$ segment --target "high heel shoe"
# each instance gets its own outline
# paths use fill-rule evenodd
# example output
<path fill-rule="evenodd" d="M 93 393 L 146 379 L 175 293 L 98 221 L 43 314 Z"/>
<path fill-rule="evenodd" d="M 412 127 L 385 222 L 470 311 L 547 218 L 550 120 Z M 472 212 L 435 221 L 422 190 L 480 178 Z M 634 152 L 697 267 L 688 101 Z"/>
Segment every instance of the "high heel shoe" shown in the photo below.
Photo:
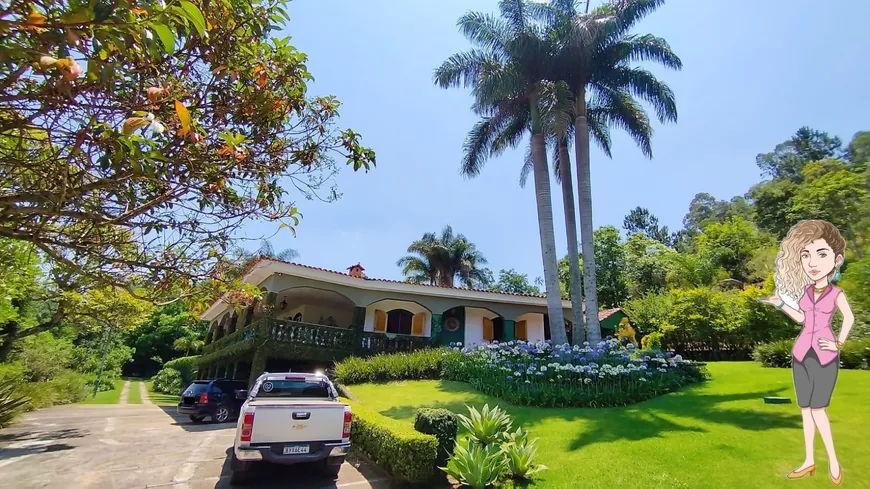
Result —
<path fill-rule="evenodd" d="M 797 470 L 790 472 L 787 476 L 788 479 L 799 479 L 804 477 L 808 474 L 813 477 L 816 469 L 816 465 L 811 465 L 801 470 Z"/>
<path fill-rule="evenodd" d="M 833 485 L 837 486 L 841 485 L 843 478 L 843 472 L 842 467 L 840 467 L 839 474 L 837 478 L 835 479 L 831 473 L 829 471 L 829 477 Z"/>

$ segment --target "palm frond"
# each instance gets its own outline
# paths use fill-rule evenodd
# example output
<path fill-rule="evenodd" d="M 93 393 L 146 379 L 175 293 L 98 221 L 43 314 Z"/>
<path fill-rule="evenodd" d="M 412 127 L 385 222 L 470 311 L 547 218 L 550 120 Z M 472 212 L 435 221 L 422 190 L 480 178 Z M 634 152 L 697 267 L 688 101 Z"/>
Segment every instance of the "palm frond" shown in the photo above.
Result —
<path fill-rule="evenodd" d="M 650 158 L 652 157 L 651 140 L 653 130 L 650 124 L 649 117 L 643 107 L 627 92 L 594 85 L 596 102 L 600 109 L 596 114 L 596 118 L 600 118 L 600 122 L 605 125 L 618 127 L 626 131 L 639 147 L 644 155 Z"/>
<path fill-rule="evenodd" d="M 620 30 L 613 34 L 621 35 L 630 31 L 632 27 L 645 17 L 653 12 L 664 4 L 666 0 L 619 0 L 614 3 L 615 9 L 615 14 L 619 21 L 620 26 Z"/>
<path fill-rule="evenodd" d="M 590 137 L 595 141 L 597 145 L 607 157 L 612 159 L 610 129 L 606 118 L 602 116 L 603 107 L 593 106 L 587 105 L 587 121 Z"/>
<path fill-rule="evenodd" d="M 501 56 L 507 56 L 507 45 L 510 41 L 511 35 L 511 29 L 504 20 L 498 18 L 492 15 L 472 11 L 465 14 L 458 20 L 457 25 L 464 36 L 475 45 L 487 52 Z"/>
<path fill-rule="evenodd" d="M 438 68 L 434 71 L 434 83 L 442 88 L 447 88 L 461 86 L 466 88 L 475 86 L 482 70 L 493 64 L 498 65 L 499 63 L 497 59 L 489 53 L 479 50 L 471 50 L 464 52 L 455 54 L 451 56 Z"/>
<path fill-rule="evenodd" d="M 641 62 L 652 61 L 671 69 L 678 70 L 682 69 L 682 61 L 672 50 L 667 42 L 662 38 L 648 34 L 625 37 L 605 47 L 596 57 L 600 60 L 608 60 L 607 62 L 615 65 L 629 61 L 637 61 Z"/>
<path fill-rule="evenodd" d="M 524 31 L 529 27 L 528 22 L 528 18 L 527 3 L 523 0 L 501 0 L 498 5 L 501 15 L 515 31 Z"/>
<path fill-rule="evenodd" d="M 656 112 L 657 118 L 662 122 L 676 122 L 678 117 L 676 103 L 674 94 L 667 84 L 658 80 L 650 71 L 641 68 L 617 67 L 608 72 L 602 83 L 614 89 L 628 91 L 632 93 L 637 97 L 651 105 Z"/>
<path fill-rule="evenodd" d="M 531 141 L 526 150 L 524 159 L 524 163 L 521 169 L 519 183 L 520 187 L 524 188 L 527 182 L 529 174 L 532 172 L 534 166 L 531 147 Z"/>

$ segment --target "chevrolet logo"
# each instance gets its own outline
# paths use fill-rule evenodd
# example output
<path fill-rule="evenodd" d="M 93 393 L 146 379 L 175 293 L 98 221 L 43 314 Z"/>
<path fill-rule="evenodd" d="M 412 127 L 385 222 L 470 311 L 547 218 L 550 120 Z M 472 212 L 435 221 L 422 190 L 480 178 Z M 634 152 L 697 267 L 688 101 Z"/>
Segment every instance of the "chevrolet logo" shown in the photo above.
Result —
<path fill-rule="evenodd" d="M 300 430 L 305 429 L 306 425 L 302 424 L 295 424 L 291 427 L 297 430 Z"/>

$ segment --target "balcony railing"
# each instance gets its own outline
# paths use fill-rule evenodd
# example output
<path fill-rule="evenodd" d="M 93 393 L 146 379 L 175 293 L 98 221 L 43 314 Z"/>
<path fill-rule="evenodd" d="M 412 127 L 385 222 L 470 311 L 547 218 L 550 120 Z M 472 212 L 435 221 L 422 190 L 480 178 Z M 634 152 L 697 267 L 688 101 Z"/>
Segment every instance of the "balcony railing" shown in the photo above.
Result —
<path fill-rule="evenodd" d="M 431 347 L 431 338 L 406 335 L 362 332 L 355 328 L 346 328 L 314 324 L 295 321 L 272 319 L 265 328 L 265 340 L 274 344 L 288 343 L 295 347 L 330 350 L 331 357 L 341 357 L 353 355 L 366 356 L 377 354 L 410 351 Z M 241 341 L 246 341 L 256 337 L 260 329 L 264 327 L 263 319 L 213 342 L 203 348 L 203 356 L 230 346 Z"/>

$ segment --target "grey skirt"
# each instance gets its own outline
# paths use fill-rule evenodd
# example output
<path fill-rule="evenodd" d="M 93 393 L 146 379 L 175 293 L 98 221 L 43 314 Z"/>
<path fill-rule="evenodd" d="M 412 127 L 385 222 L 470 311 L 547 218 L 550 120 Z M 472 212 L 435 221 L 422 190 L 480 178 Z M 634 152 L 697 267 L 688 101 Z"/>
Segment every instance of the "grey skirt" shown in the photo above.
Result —
<path fill-rule="evenodd" d="M 815 351 L 811 348 L 801 362 L 792 357 L 792 366 L 793 378 L 798 407 L 819 409 L 828 407 L 835 387 L 839 369 L 839 356 L 826 365 L 821 364 Z"/>

